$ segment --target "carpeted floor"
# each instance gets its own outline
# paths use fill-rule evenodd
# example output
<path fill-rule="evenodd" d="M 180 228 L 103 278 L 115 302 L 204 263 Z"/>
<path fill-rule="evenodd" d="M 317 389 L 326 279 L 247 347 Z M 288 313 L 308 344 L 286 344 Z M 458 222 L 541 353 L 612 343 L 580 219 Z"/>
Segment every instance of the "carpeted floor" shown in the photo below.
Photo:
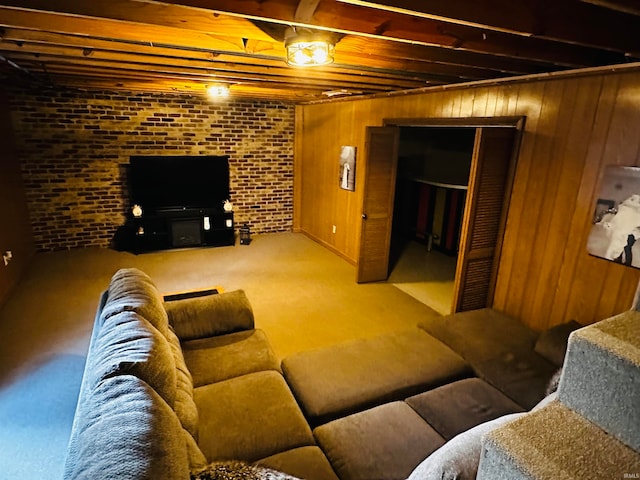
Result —
<path fill-rule="evenodd" d="M 0 479 L 56 480 L 60 478 L 91 330 L 99 296 L 116 270 L 122 267 L 138 267 L 149 274 L 163 293 L 221 285 L 227 291 L 240 288 L 245 290 L 254 308 L 257 326 L 265 330 L 276 352 L 281 358 L 292 353 L 361 337 L 369 337 L 414 326 L 424 317 L 438 313 L 389 283 L 358 285 L 355 281 L 355 267 L 300 233 L 256 235 L 250 245 L 153 253 L 136 256 L 128 253 L 96 248 L 38 254 L 19 286 L 0 311 L 0 365 Z"/>
<path fill-rule="evenodd" d="M 457 258 L 447 255 L 436 250 L 428 251 L 426 245 L 415 241 L 407 241 L 404 245 L 398 259 L 392 266 L 388 281 L 398 288 L 444 315 L 451 313 L 454 290 L 454 284 Z"/>

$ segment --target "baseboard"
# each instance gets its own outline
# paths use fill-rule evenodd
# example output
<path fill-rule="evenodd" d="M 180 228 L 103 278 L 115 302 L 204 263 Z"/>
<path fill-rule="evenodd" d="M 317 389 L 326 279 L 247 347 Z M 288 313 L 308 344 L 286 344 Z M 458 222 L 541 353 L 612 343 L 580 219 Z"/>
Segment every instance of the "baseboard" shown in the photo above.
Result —
<path fill-rule="evenodd" d="M 297 233 L 301 233 L 317 243 L 321 245 L 342 258 L 353 266 L 357 266 L 357 260 L 351 258 L 347 256 L 342 252 L 337 249 L 332 245 L 317 237 L 301 229 L 299 229 Z"/>

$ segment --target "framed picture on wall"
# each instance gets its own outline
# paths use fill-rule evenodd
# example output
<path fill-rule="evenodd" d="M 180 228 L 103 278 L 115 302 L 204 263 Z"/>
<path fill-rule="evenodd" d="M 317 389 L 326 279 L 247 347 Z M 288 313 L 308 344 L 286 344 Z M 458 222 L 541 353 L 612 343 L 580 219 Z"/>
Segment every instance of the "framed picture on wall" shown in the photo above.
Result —
<path fill-rule="evenodd" d="M 342 146 L 340 153 L 340 167 L 339 184 L 340 188 L 350 191 L 355 191 L 356 158 L 356 146 Z"/>
<path fill-rule="evenodd" d="M 607 166 L 600 187 L 594 210 L 593 222 L 587 244 L 587 249 L 590 254 L 601 258 L 633 267 L 640 268 L 640 212 L 640 167 Z"/>

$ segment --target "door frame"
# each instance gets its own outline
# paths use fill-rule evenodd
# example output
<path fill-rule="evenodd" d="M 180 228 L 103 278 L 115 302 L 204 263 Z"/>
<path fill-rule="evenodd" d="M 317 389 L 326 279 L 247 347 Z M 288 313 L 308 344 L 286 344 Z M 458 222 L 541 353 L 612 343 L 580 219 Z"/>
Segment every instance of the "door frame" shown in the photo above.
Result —
<path fill-rule="evenodd" d="M 389 118 L 383 120 L 383 126 L 388 127 L 459 127 L 482 128 L 507 128 L 514 129 L 514 135 L 512 151 L 510 160 L 504 199 L 504 207 L 501 213 L 499 228 L 499 232 L 495 249 L 494 264 L 490 289 L 491 297 L 495 291 L 495 285 L 498 275 L 498 268 L 503 242 L 514 179 L 517 160 L 524 131 L 525 116 L 503 116 L 501 117 L 437 118 Z M 460 269 L 456 268 L 456 286 L 459 282 Z M 454 299 L 452 307 L 452 313 L 458 309 Z M 493 297 L 487 300 L 492 303 Z M 399 159 L 395 158 L 396 166 Z"/>
<path fill-rule="evenodd" d="M 422 127 L 499 127 L 515 128 L 520 131 L 524 128 L 525 116 L 503 116 L 499 117 L 464 117 L 442 118 L 429 117 L 417 118 L 389 118 L 383 119 L 383 126 L 411 127 L 409 126 Z"/>

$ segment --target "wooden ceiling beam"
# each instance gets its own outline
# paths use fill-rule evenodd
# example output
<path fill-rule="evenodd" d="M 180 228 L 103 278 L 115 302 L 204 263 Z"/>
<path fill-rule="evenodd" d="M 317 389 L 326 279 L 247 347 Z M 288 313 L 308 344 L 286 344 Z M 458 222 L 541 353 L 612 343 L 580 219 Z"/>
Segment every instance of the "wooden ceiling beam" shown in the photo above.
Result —
<path fill-rule="evenodd" d="M 314 76 L 303 70 L 289 69 L 285 67 L 276 68 L 222 61 L 204 61 L 183 59 L 179 64 L 172 58 L 95 50 L 88 51 L 84 48 L 39 45 L 23 46 L 12 44 L 0 44 L 0 51 L 13 53 L 14 62 L 25 58 L 33 61 L 48 62 L 63 61 L 70 64 L 87 65 L 89 60 L 93 66 L 110 65 L 128 70 L 151 71 L 189 75 L 200 74 L 220 77 L 244 75 L 267 82 L 288 82 L 292 84 L 299 82 L 316 82 Z M 366 86 L 387 88 L 391 86 L 406 88 L 416 88 L 425 84 L 425 78 L 387 74 L 377 74 L 372 72 L 367 75 L 356 75 L 336 69 L 322 71 L 322 83 L 346 85 L 357 79 L 358 88 Z"/>
<path fill-rule="evenodd" d="M 315 9 L 313 18 L 303 24 L 307 26 L 325 28 L 344 33 L 419 43 L 426 45 L 455 48 L 504 56 L 524 58 L 572 67 L 601 64 L 603 59 L 614 55 L 607 52 L 597 52 L 574 45 L 561 44 L 511 35 L 500 32 L 426 18 L 416 19 L 411 16 L 391 11 L 383 11 L 340 2 L 326 0 Z M 274 10 L 275 14 L 260 19 L 287 24 L 301 24 L 294 16 L 299 5 L 298 0 L 268 0 L 261 2 L 242 0 L 169 0 L 163 4 L 130 0 L 93 0 L 89 2 L 79 2 L 75 0 L 57 0 L 53 3 L 47 0 L 6 0 L 2 3 L 18 8 L 27 8 L 33 11 L 52 11 L 88 18 L 102 18 L 113 21 L 130 22 L 149 29 L 153 25 L 218 35 L 224 37 L 253 38 L 265 41 L 273 39 L 252 24 L 233 19 L 232 14 L 257 19 L 257 13 Z M 230 15 L 215 14 L 219 10 Z M 256 3 L 263 5 L 258 10 Z M 481 0 L 488 2 L 501 0 Z M 618 62 L 625 60 L 619 57 Z"/>
<path fill-rule="evenodd" d="M 48 76 L 69 79 L 75 75 L 79 83 L 86 79 L 116 85 L 118 80 L 137 85 L 156 85 L 159 90 L 189 88 L 219 79 L 260 95 L 278 89 L 278 98 L 301 99 L 297 92 L 304 87 L 305 100 L 319 100 L 324 90 L 348 90 L 353 93 L 387 92 L 427 86 L 556 71 L 569 68 L 625 63 L 636 54 L 640 41 L 628 31 L 636 31 L 640 18 L 597 6 L 592 3 L 626 5 L 632 0 L 449 0 L 443 3 L 414 0 L 7 0 L 0 0 L 0 55 L 7 59 L 1 66 L 3 78 L 22 75 L 8 61 L 33 68 L 42 79 Z M 285 64 L 284 31 L 292 25 L 334 32 L 338 40 L 334 63 L 322 68 L 296 69 Z M 611 19 L 621 17 L 626 22 L 611 26 Z M 593 11 L 606 12 L 594 17 Z"/>
<path fill-rule="evenodd" d="M 579 0 L 585 3 L 587 3 L 610 9 L 619 12 L 627 13 L 633 15 L 640 16 L 640 3 L 636 0 Z"/>
<path fill-rule="evenodd" d="M 151 45 L 147 43 L 101 39 L 84 35 L 78 35 L 13 28 L 5 28 L 0 35 L 0 50 L 4 44 L 11 43 L 27 47 L 32 44 L 50 45 L 119 52 L 123 51 L 145 55 L 155 55 L 175 58 L 208 61 L 216 59 L 230 58 L 231 54 L 221 54 L 206 50 L 179 48 L 168 46 Z M 282 60 L 263 58 L 261 64 L 267 66 L 274 66 L 283 64 Z"/>
<path fill-rule="evenodd" d="M 54 71 L 47 73 L 47 83 L 34 84 L 39 88 L 49 87 L 58 88 L 62 86 L 75 86 L 82 89 L 95 88 L 106 88 L 112 90 L 131 90 L 133 85 L 139 86 L 134 89 L 145 92 L 164 91 L 170 91 L 174 93 L 200 95 L 204 96 L 207 84 L 199 81 L 186 78 L 133 78 L 119 75 L 115 76 L 109 72 L 98 72 L 92 71 L 85 74 L 81 72 L 71 73 Z M 304 100 L 316 100 L 323 97 L 326 93 L 337 91 L 310 85 L 298 86 L 294 89 L 288 85 L 246 82 L 230 85 L 231 97 L 264 98 L 270 100 L 278 99 L 284 101 L 296 102 Z M 385 93 L 380 90 L 362 90 L 353 92 L 346 92 L 345 95 L 356 94 L 366 94 Z M 327 94 L 325 98 L 330 98 Z"/>
<path fill-rule="evenodd" d="M 94 89 L 106 90 L 128 94 L 168 93 L 207 98 L 205 89 L 202 83 L 184 79 L 158 79 L 144 80 L 109 76 L 98 73 L 94 76 L 84 76 L 49 73 L 47 83 L 38 83 L 31 85 L 38 90 L 48 87 L 58 89 L 64 88 L 75 89 L 84 91 Z M 270 85 L 246 83 L 241 85 L 233 85 L 230 89 L 232 98 L 236 99 L 240 98 L 273 100 L 277 101 L 294 102 L 315 99 L 322 95 L 323 90 L 315 88 L 303 86 L 294 91 L 289 88 L 282 88 L 277 85 Z M 28 87 L 25 83 L 23 86 Z"/>
<path fill-rule="evenodd" d="M 59 86 L 79 90 L 96 89 L 114 91 L 134 94 L 146 94 L 150 93 L 188 95 L 205 98 L 205 93 L 200 83 L 185 81 L 180 82 L 157 80 L 151 81 L 127 80 L 104 78 L 94 78 L 80 79 L 76 77 L 70 77 L 63 75 L 53 75 L 52 80 Z M 266 87 L 262 85 L 245 84 L 233 86 L 230 90 L 232 99 L 261 99 L 273 101 L 296 102 L 317 99 L 323 92 L 302 87 L 295 91 L 275 87 Z M 214 100 L 206 100 L 215 103 L 225 103 L 226 99 Z"/>
<path fill-rule="evenodd" d="M 175 78 L 186 78 L 200 81 L 204 83 L 234 83 L 255 82 L 276 83 L 294 88 L 302 83 L 324 89 L 346 88 L 351 89 L 366 89 L 372 91 L 387 91 L 398 85 L 402 88 L 417 88 L 424 83 L 408 80 L 382 80 L 370 77 L 344 76 L 337 78 L 306 76 L 291 77 L 274 74 L 268 75 L 262 75 L 249 71 L 237 69 L 215 69 L 215 70 L 158 64 L 125 62 L 120 59 L 107 59 L 90 57 L 74 58 L 50 54 L 42 54 L 37 56 L 21 52 L 14 55 L 14 60 L 22 66 L 30 63 L 32 69 L 43 63 L 47 69 L 40 67 L 35 71 L 48 72 L 82 72 L 86 75 L 91 75 L 91 71 L 114 72 L 134 78 L 160 77 Z"/>
<path fill-rule="evenodd" d="M 227 15 L 221 15 L 215 12 L 187 6 L 132 0 L 93 0 L 89 1 L 67 0 L 0 0 L 0 5 L 12 8 L 77 16 L 89 19 L 103 19 L 141 25 L 151 25 L 196 31 L 224 37 L 246 38 L 270 42 L 274 42 L 273 38 L 256 26 L 240 18 Z"/>
<path fill-rule="evenodd" d="M 168 47 L 190 48 L 202 51 L 206 50 L 212 55 L 234 54 L 243 55 L 248 53 L 232 39 L 222 39 L 199 32 L 176 29 L 171 27 L 145 26 L 133 28 L 128 24 L 116 21 L 77 17 L 65 15 L 0 8 L 0 25 L 17 28 L 28 31 L 43 32 L 47 31 L 54 34 L 67 35 L 77 38 L 89 38 L 102 37 L 98 40 L 106 42 L 122 40 L 161 50 Z M 340 52 L 336 54 L 336 61 L 355 70 L 361 65 L 373 66 L 370 59 L 358 57 L 362 49 L 359 45 L 348 47 L 354 42 L 345 42 L 344 57 Z M 266 44 L 259 57 L 255 62 L 259 63 L 272 61 L 279 62 L 284 66 L 285 51 L 283 45 L 276 43 Z M 384 58 L 380 57 L 380 63 L 377 68 L 394 69 L 395 59 L 391 57 L 388 66 L 383 63 Z M 378 53 L 384 44 L 377 50 L 370 40 L 366 47 Z M 442 75 L 450 75 L 450 67 L 443 67 Z M 414 51 L 418 55 L 423 52 L 413 46 L 409 51 Z M 431 66 L 427 73 L 437 73 L 437 68 Z M 421 55 L 415 60 L 429 60 Z M 365 57 L 371 53 L 364 53 Z"/>
<path fill-rule="evenodd" d="M 204 51 L 189 50 L 110 41 L 81 36 L 67 35 L 56 33 L 15 29 L 6 29 L 3 33 L 0 42 L 0 50 L 11 51 L 29 51 L 33 53 L 47 53 L 37 47 L 43 44 L 43 48 L 64 47 L 72 47 L 90 51 L 118 52 L 168 58 L 171 63 L 194 61 L 206 62 L 213 68 L 217 64 L 232 63 L 238 68 L 251 65 L 257 70 L 270 69 L 282 69 L 294 75 L 300 70 L 290 68 L 280 59 L 261 58 L 257 61 L 245 56 L 229 54 L 214 54 Z M 383 58 L 380 53 L 370 49 L 369 42 L 362 38 L 352 37 L 347 40 L 351 50 L 362 52 L 357 54 L 340 53 L 334 66 L 329 67 L 324 70 L 344 74 L 378 76 L 386 78 L 401 78 L 421 79 L 427 84 L 435 81 L 439 83 L 448 79 L 453 81 L 470 80 L 495 77 L 504 72 L 497 69 L 489 70 L 480 67 L 442 63 L 438 57 L 434 61 L 428 56 L 407 55 L 398 45 Z M 512 67 L 510 74 L 529 73 L 537 73 L 531 70 L 519 72 Z M 425 47 L 416 47 L 417 51 Z"/>
<path fill-rule="evenodd" d="M 320 0 L 299 0 L 294 16 L 294 19 L 297 21 L 306 23 L 311 21 L 316 10 Z"/>
<path fill-rule="evenodd" d="M 84 36 L 97 37 L 107 40 L 124 40 L 148 45 L 175 46 L 213 51 L 226 51 L 240 53 L 245 53 L 244 46 L 240 37 L 228 37 L 195 31 L 154 25 L 135 24 L 119 21 L 79 17 L 71 15 L 42 12 L 0 7 L 0 26 Z M 273 43 L 274 55 L 284 55 L 284 46 Z"/>
<path fill-rule="evenodd" d="M 136 52 L 115 50 L 112 42 L 79 42 L 73 46 L 68 46 L 68 41 L 62 44 L 31 43 L 24 40 L 10 40 L 9 32 L 5 32 L 4 39 L 0 44 L 0 52 L 17 60 L 16 54 L 22 54 L 43 60 L 43 55 L 64 57 L 70 62 L 80 62 L 86 57 L 96 60 L 107 60 L 138 65 L 138 68 L 145 68 L 149 65 L 172 66 L 177 65 L 217 72 L 232 71 L 263 75 L 267 78 L 275 77 L 290 78 L 305 81 L 309 76 L 319 74 L 328 81 L 347 81 L 355 76 L 360 82 L 409 88 L 452 81 L 456 82 L 486 77 L 482 73 L 471 69 L 464 70 L 444 65 L 420 65 L 420 71 L 411 71 L 418 63 L 399 60 L 394 66 L 395 71 L 376 68 L 355 70 L 348 67 L 332 66 L 312 71 L 288 68 L 283 62 L 255 63 L 244 57 L 236 57 L 225 55 L 206 57 L 201 53 L 200 57 L 190 58 L 189 54 L 194 52 L 167 49 L 162 55 L 156 48 L 139 46 Z M 13 34 L 16 39 L 26 36 Z M 97 46 L 110 47 L 108 51 Z M 62 41 L 69 40 L 63 37 L 57 39 Z M 372 65 L 378 61 L 374 57 Z"/>
<path fill-rule="evenodd" d="M 254 0 L 164 0 L 173 5 L 184 5 L 217 11 L 223 14 L 240 16 L 256 20 L 324 29 L 343 33 L 452 49 L 458 49 L 506 57 L 533 60 L 571 68 L 625 62 L 625 54 L 541 39 L 521 36 L 426 18 L 420 18 L 396 12 L 374 9 L 332 0 L 323 0 L 315 11 L 312 21 L 307 23 L 296 22 L 294 16 L 297 0 L 265 0 L 258 2 Z"/>
<path fill-rule="evenodd" d="M 513 75 L 539 73 L 550 70 L 548 65 L 538 64 L 520 59 L 492 56 L 456 50 L 446 50 L 434 47 L 427 47 L 420 45 L 411 45 L 394 42 L 386 42 L 355 36 L 346 36 L 340 43 L 340 47 L 336 52 L 336 61 L 340 62 L 343 56 L 353 55 L 359 57 L 364 61 L 368 58 L 377 57 L 381 59 L 400 59 L 412 62 L 424 62 L 461 67 L 466 67 L 501 73 L 507 73 Z"/>
<path fill-rule="evenodd" d="M 198 32 L 176 29 L 169 27 L 148 26 L 139 28 L 113 21 L 74 17 L 66 15 L 5 9 L 0 7 L 0 25 L 18 28 L 35 32 L 40 31 L 91 38 L 102 37 L 103 41 L 117 40 L 150 46 L 155 48 L 172 47 L 186 48 L 198 51 L 206 51 L 216 54 L 223 52 L 243 54 L 252 53 L 261 53 L 261 60 L 271 59 L 284 61 L 285 53 L 283 44 L 265 42 L 262 48 L 247 52 L 245 45 L 241 46 L 231 38 L 222 39 Z M 387 52 L 392 59 L 399 56 L 403 58 L 451 65 L 468 66 L 516 75 L 521 74 L 538 73 L 545 70 L 542 65 L 538 67 L 519 58 L 498 57 L 459 50 L 444 50 L 440 48 L 379 40 L 363 37 L 346 36 L 341 42 L 336 54 L 337 61 L 341 63 L 341 54 L 370 56 L 375 55 L 382 59 L 381 52 Z"/>
<path fill-rule="evenodd" d="M 616 12 L 595 7 L 578 1 L 566 0 L 449 0 L 441 2 L 429 2 L 410 0 L 336 0 L 348 4 L 368 7 L 425 18 L 526 36 L 615 51 L 622 53 L 640 53 L 639 37 L 628 33 L 640 31 L 640 17 L 636 18 Z"/>
<path fill-rule="evenodd" d="M 486 70 L 491 77 L 492 72 L 515 75 L 541 73 L 545 71 L 542 65 L 537 65 L 522 60 L 501 58 L 461 51 L 445 51 L 438 48 L 379 41 L 355 36 L 347 36 L 341 42 L 341 48 L 337 54 L 338 62 L 352 64 L 354 69 L 361 65 L 373 68 L 397 69 L 404 72 L 421 72 L 420 64 L 440 64 L 455 67 L 463 67 L 478 72 Z M 216 53 L 206 50 L 144 44 L 137 42 L 106 40 L 85 35 L 67 34 L 12 28 L 5 28 L 0 35 L 0 41 L 31 42 L 119 51 L 123 49 L 133 53 L 152 54 L 206 60 L 221 59 L 234 55 L 231 53 Z M 259 65 L 274 66 L 281 66 L 285 63 L 283 58 L 260 56 Z M 247 61 L 251 61 L 248 57 L 241 55 Z M 396 67 L 400 61 L 402 66 Z M 375 57 L 375 62 L 370 60 Z"/>

